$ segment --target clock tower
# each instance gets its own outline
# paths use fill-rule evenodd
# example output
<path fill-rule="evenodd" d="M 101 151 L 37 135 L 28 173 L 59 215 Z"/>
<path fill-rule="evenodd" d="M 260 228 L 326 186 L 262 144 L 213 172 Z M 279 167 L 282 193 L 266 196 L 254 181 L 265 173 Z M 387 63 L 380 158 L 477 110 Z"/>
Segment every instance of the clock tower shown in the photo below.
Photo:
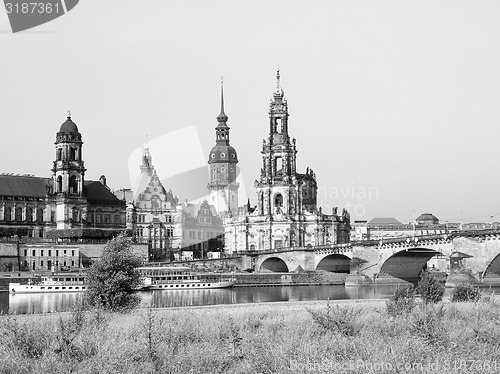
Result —
<path fill-rule="evenodd" d="M 229 132 L 229 127 L 227 126 L 228 116 L 224 113 L 224 107 L 223 84 L 221 81 L 221 111 L 217 118 L 218 124 L 216 128 L 216 144 L 211 150 L 208 158 L 210 181 L 208 184 L 209 196 L 209 203 L 215 207 L 218 213 L 228 212 L 232 214 L 236 212 L 238 207 L 238 193 L 239 183 L 236 182 L 237 174 L 237 166 L 238 160 L 236 150 L 230 145 Z"/>

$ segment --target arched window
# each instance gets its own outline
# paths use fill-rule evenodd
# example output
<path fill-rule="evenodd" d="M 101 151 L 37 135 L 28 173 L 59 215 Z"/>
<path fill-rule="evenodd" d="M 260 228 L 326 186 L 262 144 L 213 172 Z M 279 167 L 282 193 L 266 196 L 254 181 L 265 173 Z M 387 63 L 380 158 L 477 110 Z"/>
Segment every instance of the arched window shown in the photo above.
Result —
<path fill-rule="evenodd" d="M 278 176 L 283 174 L 283 161 L 281 157 L 277 157 L 276 160 L 276 175 Z"/>
<path fill-rule="evenodd" d="M 57 192 L 62 192 L 62 176 L 58 176 L 57 179 Z"/>
<path fill-rule="evenodd" d="M 77 207 L 73 207 L 72 210 L 72 218 L 73 222 L 79 222 L 79 209 Z"/>
<path fill-rule="evenodd" d="M 71 147 L 69 150 L 70 150 L 70 161 L 75 161 L 76 159 L 76 149 Z"/>
<path fill-rule="evenodd" d="M 15 221 L 19 221 L 19 222 L 23 220 L 22 217 L 22 208 L 19 207 L 15 209 Z"/>
<path fill-rule="evenodd" d="M 74 175 L 70 177 L 69 185 L 70 191 L 70 193 L 78 193 L 78 185 L 76 175 L 75 177 Z"/>
<path fill-rule="evenodd" d="M 282 133 L 283 131 L 282 123 L 282 119 L 281 118 L 277 118 L 276 121 L 276 130 L 278 133 Z"/>
<path fill-rule="evenodd" d="M 30 207 L 28 207 L 26 211 L 26 221 L 28 222 L 32 222 L 33 220 L 33 209 Z"/>
<path fill-rule="evenodd" d="M 62 148 L 58 148 L 56 152 L 56 160 L 58 161 L 62 160 Z"/>
<path fill-rule="evenodd" d="M 10 207 L 6 207 L 4 213 L 4 221 L 11 221 L 12 215 L 12 211 Z"/>
<path fill-rule="evenodd" d="M 275 207 L 282 207 L 283 205 L 283 196 L 281 194 L 277 194 L 276 196 L 275 194 Z"/>
<path fill-rule="evenodd" d="M 38 209 L 37 212 L 37 222 L 43 222 L 43 209 Z"/>

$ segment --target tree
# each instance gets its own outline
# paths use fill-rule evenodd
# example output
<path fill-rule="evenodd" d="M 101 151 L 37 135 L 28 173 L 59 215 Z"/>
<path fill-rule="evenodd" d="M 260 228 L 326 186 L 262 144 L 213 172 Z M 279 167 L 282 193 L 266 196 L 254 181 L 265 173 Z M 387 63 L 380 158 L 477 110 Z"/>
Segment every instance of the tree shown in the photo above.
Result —
<path fill-rule="evenodd" d="M 108 242 L 103 251 L 101 258 L 94 263 L 88 270 L 86 278 L 87 288 L 86 294 L 88 305 L 100 307 L 112 311 L 121 311 L 137 307 L 140 301 L 140 297 L 136 293 L 136 289 L 140 282 L 140 274 L 134 269 L 142 264 L 141 258 L 133 253 L 131 239 L 123 235 L 119 235 Z"/>
<path fill-rule="evenodd" d="M 418 283 L 416 288 L 417 292 L 421 295 L 422 299 L 426 304 L 431 303 L 437 303 L 441 301 L 443 297 L 445 290 L 445 284 L 437 279 L 434 273 L 430 271 L 426 270 L 421 273 L 421 277 Z"/>

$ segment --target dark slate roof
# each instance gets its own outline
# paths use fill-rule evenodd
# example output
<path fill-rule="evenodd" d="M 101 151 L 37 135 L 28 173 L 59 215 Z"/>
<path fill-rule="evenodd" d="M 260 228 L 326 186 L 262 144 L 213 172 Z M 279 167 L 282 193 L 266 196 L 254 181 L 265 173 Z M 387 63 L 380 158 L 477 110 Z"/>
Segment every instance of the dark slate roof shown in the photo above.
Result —
<path fill-rule="evenodd" d="M 117 198 L 113 193 L 100 182 L 98 181 L 84 180 L 84 193 L 86 196 L 89 204 L 115 205 L 125 206 L 126 202 Z"/>
<path fill-rule="evenodd" d="M 22 175 L 12 175 L 0 174 L 0 195 L 9 196 L 18 196 L 40 198 L 45 198 L 48 191 L 46 186 L 50 186 L 51 180 L 50 178 L 28 176 Z"/>
<path fill-rule="evenodd" d="M 375 225 L 379 226 L 386 225 L 401 225 L 401 222 L 400 222 L 396 219 L 392 217 L 376 217 L 378 218 L 373 218 L 372 220 L 368 222 L 368 225 Z"/>

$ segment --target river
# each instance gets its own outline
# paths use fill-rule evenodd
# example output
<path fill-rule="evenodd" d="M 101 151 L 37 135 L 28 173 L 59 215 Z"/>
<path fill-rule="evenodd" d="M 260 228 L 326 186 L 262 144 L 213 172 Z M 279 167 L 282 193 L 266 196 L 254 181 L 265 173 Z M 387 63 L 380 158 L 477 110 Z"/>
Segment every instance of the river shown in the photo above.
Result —
<path fill-rule="evenodd" d="M 375 299 L 388 298 L 392 293 L 395 287 L 378 285 L 356 287 L 339 285 L 324 285 L 322 286 L 295 286 L 273 287 L 238 287 L 227 289 L 181 290 L 173 290 L 140 292 L 142 307 L 174 307 L 207 305 L 253 303 L 287 301 L 358 299 Z M 61 312 L 70 310 L 79 293 L 15 294 L 10 294 L 6 292 L 0 292 L 0 313 L 27 314 Z M 445 296 L 449 296 L 453 290 L 447 288 Z M 500 293 L 500 287 L 493 287 L 496 294 Z"/>

